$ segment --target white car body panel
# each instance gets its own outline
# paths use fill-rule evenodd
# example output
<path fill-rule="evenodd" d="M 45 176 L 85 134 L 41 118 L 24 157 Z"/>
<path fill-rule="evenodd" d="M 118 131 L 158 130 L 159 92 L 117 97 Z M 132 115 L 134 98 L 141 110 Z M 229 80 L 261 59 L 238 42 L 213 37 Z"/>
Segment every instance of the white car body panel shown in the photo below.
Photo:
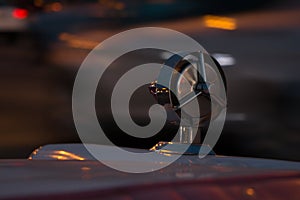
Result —
<path fill-rule="evenodd" d="M 185 155 L 169 166 L 160 170 L 151 173 L 135 174 L 126 173 L 117 171 L 106 166 L 100 162 L 93 159 L 85 149 L 82 144 L 69 144 L 65 145 L 49 145 L 41 148 L 33 153 L 29 160 L 0 160 L 0 199 L 5 198 L 13 198 L 18 199 L 52 195 L 77 193 L 93 191 L 100 191 L 108 189 L 128 187 L 132 186 L 151 185 L 161 183 L 175 183 L 179 181 L 194 180 L 198 181 L 213 180 L 220 180 L 228 178 L 241 177 L 250 178 L 254 176 L 261 175 L 268 177 L 268 175 L 284 174 L 290 176 L 300 176 L 300 162 L 295 162 L 250 158 L 218 156 L 207 156 L 201 160 L 197 155 Z M 137 160 L 126 161 L 126 158 L 119 158 L 114 156 L 106 155 L 108 161 L 117 163 L 121 165 L 144 165 L 148 162 Z M 57 155 L 57 151 L 63 151 L 74 155 L 67 160 L 63 161 L 56 157 L 51 157 L 51 155 Z M 126 149 L 141 152 L 145 152 L 148 150 Z M 104 148 L 110 148 L 112 147 L 99 145 L 99 149 Z M 158 157 L 163 155 L 157 153 Z M 83 158 L 84 160 L 78 159 Z"/>

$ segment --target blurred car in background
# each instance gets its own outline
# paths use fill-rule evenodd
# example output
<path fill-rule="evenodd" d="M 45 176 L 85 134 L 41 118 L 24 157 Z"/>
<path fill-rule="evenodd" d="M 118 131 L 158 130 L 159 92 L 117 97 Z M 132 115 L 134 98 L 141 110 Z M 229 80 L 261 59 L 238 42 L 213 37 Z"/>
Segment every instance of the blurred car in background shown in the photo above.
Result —
<path fill-rule="evenodd" d="M 2 0 L 0 0 L 0 34 L 4 36 L 9 40 L 13 40 L 18 36 L 27 32 L 28 31 L 29 23 L 29 18 L 30 12 L 26 8 L 20 7 L 12 1 Z"/>

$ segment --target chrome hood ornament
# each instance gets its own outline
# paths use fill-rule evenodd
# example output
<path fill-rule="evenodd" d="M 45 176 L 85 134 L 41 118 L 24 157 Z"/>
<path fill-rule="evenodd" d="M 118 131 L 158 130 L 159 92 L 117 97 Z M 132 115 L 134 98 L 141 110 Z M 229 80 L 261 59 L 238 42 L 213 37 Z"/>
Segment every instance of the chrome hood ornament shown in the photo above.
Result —
<path fill-rule="evenodd" d="M 213 153 L 212 149 L 208 145 L 202 145 L 206 130 L 211 119 L 216 119 L 222 109 L 226 109 L 226 102 L 219 93 L 221 93 L 218 89 L 222 83 L 226 94 L 226 80 L 220 64 L 212 57 L 209 54 L 201 52 L 174 54 L 165 62 L 156 81 L 152 82 L 149 86 L 149 90 L 159 104 L 163 106 L 167 112 L 167 123 L 179 126 L 179 130 L 174 136 L 174 140 L 170 141 L 163 141 L 159 143 L 152 148 L 150 150 L 162 153 L 171 153 L 198 154 L 205 151 L 207 155 Z M 200 115 L 189 106 L 189 104 L 196 99 L 201 110 Z M 181 149 L 185 145 L 191 145 L 186 152 L 182 152 Z M 165 145 L 168 149 L 164 149 Z M 173 70 L 169 71 L 171 67 Z M 211 106 L 213 102 L 214 106 Z"/>

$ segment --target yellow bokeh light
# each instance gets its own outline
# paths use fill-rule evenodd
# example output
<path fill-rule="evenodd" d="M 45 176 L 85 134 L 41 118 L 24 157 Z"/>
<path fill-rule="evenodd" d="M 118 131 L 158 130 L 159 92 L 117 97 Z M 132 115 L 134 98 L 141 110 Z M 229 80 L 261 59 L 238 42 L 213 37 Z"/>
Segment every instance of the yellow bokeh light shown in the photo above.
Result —
<path fill-rule="evenodd" d="M 205 16 L 204 17 L 204 23 L 206 27 L 213 28 L 228 30 L 233 30 L 237 29 L 237 24 L 236 19 L 228 17 L 223 17 L 211 15 L 207 15 Z"/>

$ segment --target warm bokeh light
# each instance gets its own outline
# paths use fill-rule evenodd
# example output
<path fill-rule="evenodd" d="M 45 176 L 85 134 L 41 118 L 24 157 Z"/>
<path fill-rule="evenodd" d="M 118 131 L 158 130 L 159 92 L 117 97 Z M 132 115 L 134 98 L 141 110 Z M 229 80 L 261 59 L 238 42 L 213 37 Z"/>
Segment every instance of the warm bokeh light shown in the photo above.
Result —
<path fill-rule="evenodd" d="M 34 5 L 38 7 L 42 7 L 44 3 L 44 1 L 42 0 L 34 0 Z"/>
<path fill-rule="evenodd" d="M 206 27 L 213 28 L 228 30 L 233 30 L 237 29 L 237 26 L 236 19 L 227 17 L 215 16 L 211 15 L 207 15 L 205 16 L 204 17 L 204 22 Z"/>
<path fill-rule="evenodd" d="M 114 0 L 99 0 L 99 2 L 102 6 L 112 9 L 119 10 L 123 10 L 125 8 L 125 4 L 122 2 Z"/>
<path fill-rule="evenodd" d="M 100 43 L 92 40 L 80 39 L 70 34 L 66 33 L 63 33 L 59 35 L 59 39 L 62 41 L 63 41 L 67 42 L 68 46 L 72 47 L 73 48 L 84 49 L 91 50 L 92 49 Z"/>
<path fill-rule="evenodd" d="M 248 196 L 253 196 L 255 194 L 255 190 L 252 188 L 247 188 L 245 192 Z"/>
<path fill-rule="evenodd" d="M 57 2 L 56 2 L 52 4 L 51 5 L 51 9 L 53 12 L 57 12 L 61 11 L 63 7 L 61 3 Z"/>

